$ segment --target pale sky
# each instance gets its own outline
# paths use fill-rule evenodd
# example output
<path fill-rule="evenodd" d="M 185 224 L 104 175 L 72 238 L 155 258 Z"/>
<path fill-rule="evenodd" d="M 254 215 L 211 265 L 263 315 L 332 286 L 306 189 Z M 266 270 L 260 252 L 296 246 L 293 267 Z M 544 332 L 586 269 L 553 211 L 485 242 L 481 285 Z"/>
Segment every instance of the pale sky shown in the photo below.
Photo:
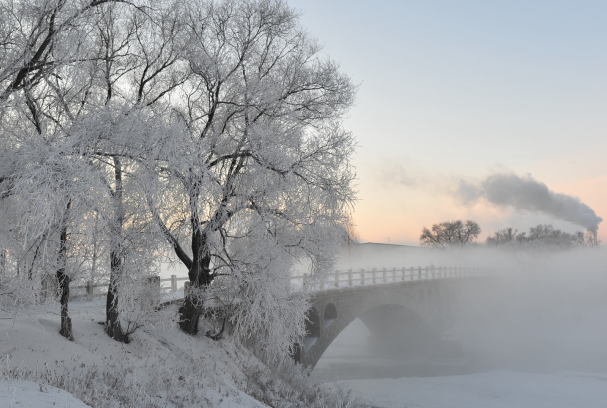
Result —
<path fill-rule="evenodd" d="M 302 23 L 324 46 L 324 52 L 342 65 L 342 69 L 360 86 L 356 103 L 344 125 L 356 136 L 359 146 L 353 163 L 357 166 L 359 199 L 353 215 L 363 241 L 417 244 L 422 227 L 457 219 L 475 219 L 483 230 L 482 238 L 498 229 L 511 226 L 525 231 L 539 223 L 550 223 L 570 233 L 584 228 L 539 214 L 499 209 L 483 202 L 467 209 L 451 195 L 461 179 L 474 183 L 496 172 L 513 172 L 521 176 L 530 175 L 556 192 L 575 196 L 595 210 L 597 215 L 607 219 L 607 125 L 607 1 L 411 1 L 289 0 L 290 4 L 303 12 Z M 607 220 L 598 233 L 603 240 L 607 240 Z"/>

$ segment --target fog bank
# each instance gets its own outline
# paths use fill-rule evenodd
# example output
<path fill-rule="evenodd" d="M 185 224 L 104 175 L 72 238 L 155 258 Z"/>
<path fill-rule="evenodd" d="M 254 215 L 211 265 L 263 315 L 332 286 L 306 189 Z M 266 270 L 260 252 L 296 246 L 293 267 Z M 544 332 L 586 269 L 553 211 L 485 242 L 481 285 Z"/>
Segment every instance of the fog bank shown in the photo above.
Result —
<path fill-rule="evenodd" d="M 360 321 L 356 321 L 342 332 L 329 348 L 312 374 L 326 380 L 372 378 L 468 374 L 500 370 L 540 373 L 571 371 L 607 373 L 607 295 L 607 251 L 601 248 L 578 249 L 561 252 L 502 251 L 480 246 L 474 249 L 445 251 L 427 250 L 409 254 L 409 259 L 423 266 L 431 262 L 435 265 L 472 266 L 492 266 L 498 270 L 497 276 L 456 280 L 449 283 L 454 300 L 448 306 L 453 322 L 441 334 L 461 341 L 463 354 L 453 357 L 429 357 L 420 351 L 408 351 L 403 343 L 402 353 L 383 353 L 368 343 L 374 338 L 368 328 Z M 393 254 L 393 260 L 379 249 L 374 257 L 369 257 L 368 264 L 380 265 L 379 261 L 405 262 Z M 404 336 L 399 341 L 411 341 Z"/>

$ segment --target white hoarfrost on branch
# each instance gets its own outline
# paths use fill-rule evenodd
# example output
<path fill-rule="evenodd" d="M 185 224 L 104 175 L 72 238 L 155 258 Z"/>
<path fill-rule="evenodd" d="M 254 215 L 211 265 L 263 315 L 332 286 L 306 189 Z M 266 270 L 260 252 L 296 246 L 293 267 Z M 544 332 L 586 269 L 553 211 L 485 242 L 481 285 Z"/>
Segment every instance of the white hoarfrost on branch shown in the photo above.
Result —
<path fill-rule="evenodd" d="M 286 295 L 291 263 L 308 256 L 319 274 L 331 263 L 354 199 L 353 181 L 354 173 L 349 161 L 354 149 L 354 138 L 341 128 L 341 120 L 354 101 L 355 88 L 334 62 L 321 56 L 319 46 L 299 25 L 298 14 L 281 1 L 219 1 L 204 3 L 190 3 L 185 9 L 185 21 L 188 43 L 186 58 L 191 73 L 181 90 L 181 98 L 173 106 L 172 121 L 181 124 L 182 132 L 174 135 L 175 149 L 156 166 L 157 187 L 152 189 L 148 202 L 159 229 L 177 256 L 189 270 L 191 289 L 180 311 L 182 330 L 196 334 L 206 288 L 214 289 L 212 283 L 215 277 L 222 277 L 222 285 L 230 285 L 240 308 L 252 306 L 248 313 L 232 317 L 236 329 L 247 336 L 268 322 L 269 308 L 276 318 L 266 330 L 274 331 L 284 344 L 300 336 L 305 308 L 298 295 Z M 294 314 L 285 312 L 297 303 L 304 307 L 297 312 L 298 323 L 293 324 Z"/>

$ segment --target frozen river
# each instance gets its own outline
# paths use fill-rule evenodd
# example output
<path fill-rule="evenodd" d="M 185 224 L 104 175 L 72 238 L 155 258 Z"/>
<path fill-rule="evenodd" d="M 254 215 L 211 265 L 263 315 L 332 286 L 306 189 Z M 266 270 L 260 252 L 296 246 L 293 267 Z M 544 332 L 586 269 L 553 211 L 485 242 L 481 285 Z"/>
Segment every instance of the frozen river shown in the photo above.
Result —
<path fill-rule="evenodd" d="M 367 345 L 370 333 L 360 320 L 355 320 L 330 347 L 322 357 L 312 374 L 314 378 L 338 385 L 343 384 L 377 407 L 412 408 L 568 408 L 576 407 L 601 408 L 607 406 L 607 370 L 600 372 L 607 364 L 602 353 L 596 353 L 597 344 L 593 340 L 578 350 L 555 350 L 564 345 L 557 343 L 520 344 L 512 348 L 499 346 L 480 348 L 473 353 L 469 351 L 458 357 L 449 358 L 402 356 L 392 356 L 370 353 Z M 558 368 L 585 369 L 589 371 L 562 371 Z M 601 337 L 594 337 L 599 342 Z"/>
<path fill-rule="evenodd" d="M 559 408 L 604 408 L 607 403 L 607 374 L 577 373 L 566 373 L 544 374 L 503 371 L 464 375 L 437 377 L 409 377 L 394 379 L 358 380 L 343 381 L 356 393 L 377 407 L 402 408 Z"/>

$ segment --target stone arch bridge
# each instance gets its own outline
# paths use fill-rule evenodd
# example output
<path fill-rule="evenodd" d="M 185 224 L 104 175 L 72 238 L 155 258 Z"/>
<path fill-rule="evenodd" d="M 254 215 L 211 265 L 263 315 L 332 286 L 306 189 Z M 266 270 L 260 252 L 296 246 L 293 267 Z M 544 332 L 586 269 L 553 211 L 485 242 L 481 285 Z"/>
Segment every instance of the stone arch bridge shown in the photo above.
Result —
<path fill-rule="evenodd" d="M 440 333 L 449 329 L 452 319 L 450 312 L 450 306 L 454 299 L 458 284 L 475 277 L 487 275 L 490 271 L 486 269 L 474 268 L 434 267 L 435 266 L 384 270 L 337 271 L 330 275 L 330 280 L 313 281 L 306 275 L 292 278 L 300 280 L 304 289 L 312 292 L 311 307 L 306 325 L 307 335 L 303 344 L 297 347 L 294 359 L 305 366 L 313 369 L 325 351 L 336 337 L 356 318 L 360 318 L 373 332 L 388 333 L 395 324 L 394 320 L 405 312 L 416 317 L 428 330 Z"/>

